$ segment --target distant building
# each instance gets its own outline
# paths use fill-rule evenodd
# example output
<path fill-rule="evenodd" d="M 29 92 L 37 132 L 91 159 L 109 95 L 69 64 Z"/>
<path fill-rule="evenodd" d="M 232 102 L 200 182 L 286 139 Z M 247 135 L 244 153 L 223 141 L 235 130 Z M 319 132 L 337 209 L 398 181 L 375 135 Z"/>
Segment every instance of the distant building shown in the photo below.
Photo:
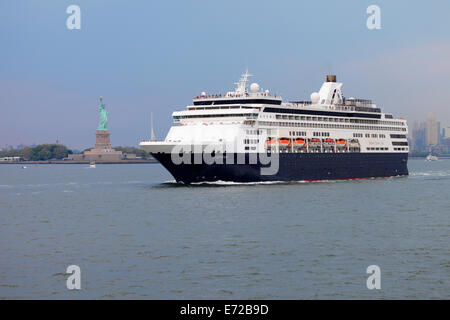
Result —
<path fill-rule="evenodd" d="M 412 146 L 412 150 L 417 151 L 425 151 L 426 149 L 426 127 L 424 122 L 414 122 L 411 133 Z"/>
<path fill-rule="evenodd" d="M 426 143 L 428 146 L 433 145 L 437 145 L 438 143 L 438 126 L 435 114 L 431 112 L 426 120 Z"/>
<path fill-rule="evenodd" d="M 438 120 L 437 125 L 437 133 L 438 141 L 438 145 L 441 144 L 442 137 L 441 132 L 441 124 Z"/>
<path fill-rule="evenodd" d="M 4 157 L 0 158 L 0 162 L 17 162 L 21 160 L 22 159 L 18 156 L 13 156 L 15 157 Z"/>
<path fill-rule="evenodd" d="M 445 139 L 449 139 L 450 137 L 450 126 L 446 126 L 448 127 L 444 127 L 442 130 L 442 138 Z"/>

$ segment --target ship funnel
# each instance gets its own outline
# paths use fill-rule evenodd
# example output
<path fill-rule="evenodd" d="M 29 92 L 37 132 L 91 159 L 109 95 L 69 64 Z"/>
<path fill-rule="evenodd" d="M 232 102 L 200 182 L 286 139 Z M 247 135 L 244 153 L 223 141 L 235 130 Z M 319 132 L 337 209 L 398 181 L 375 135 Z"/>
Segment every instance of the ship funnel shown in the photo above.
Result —
<path fill-rule="evenodd" d="M 336 82 L 336 75 L 327 75 L 326 78 L 326 82 Z"/>

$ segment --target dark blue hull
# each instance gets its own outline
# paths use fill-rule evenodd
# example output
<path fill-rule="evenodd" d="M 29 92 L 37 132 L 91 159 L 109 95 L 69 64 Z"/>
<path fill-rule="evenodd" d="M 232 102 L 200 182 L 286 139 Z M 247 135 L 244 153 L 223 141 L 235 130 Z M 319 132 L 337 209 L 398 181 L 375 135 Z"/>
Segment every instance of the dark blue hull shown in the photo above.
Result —
<path fill-rule="evenodd" d="M 170 154 L 156 153 L 153 156 L 172 174 L 176 181 L 188 184 L 194 182 L 217 181 L 249 182 L 270 181 L 308 181 L 364 178 L 397 176 L 408 175 L 407 161 L 408 157 L 407 153 L 279 153 L 279 169 L 274 175 L 261 175 L 261 167 L 268 167 L 259 163 L 255 164 L 249 164 L 247 153 L 245 164 L 220 164 L 181 164 L 177 165 L 173 163 Z"/>

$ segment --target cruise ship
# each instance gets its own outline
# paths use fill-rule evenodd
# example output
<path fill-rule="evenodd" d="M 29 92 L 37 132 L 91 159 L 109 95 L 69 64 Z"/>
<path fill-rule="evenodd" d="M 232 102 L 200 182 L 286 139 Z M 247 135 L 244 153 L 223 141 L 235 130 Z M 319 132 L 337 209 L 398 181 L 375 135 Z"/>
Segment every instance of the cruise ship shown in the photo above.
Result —
<path fill-rule="evenodd" d="M 212 94 L 204 92 L 193 98 L 193 103 L 182 110 L 173 112 L 173 125 L 163 141 L 147 140 L 140 141 L 140 147 L 150 153 L 169 171 L 176 181 L 187 184 L 201 182 L 225 181 L 238 182 L 340 180 L 408 175 L 407 161 L 409 148 L 407 139 L 408 129 L 406 120 L 383 112 L 370 100 L 343 96 L 342 83 L 338 82 L 335 75 L 327 75 L 319 91 L 311 94 L 309 101 L 283 101 L 282 97 L 262 89 L 258 83 L 248 84 L 250 75 L 247 70 L 237 83 L 235 90 L 222 94 Z"/>

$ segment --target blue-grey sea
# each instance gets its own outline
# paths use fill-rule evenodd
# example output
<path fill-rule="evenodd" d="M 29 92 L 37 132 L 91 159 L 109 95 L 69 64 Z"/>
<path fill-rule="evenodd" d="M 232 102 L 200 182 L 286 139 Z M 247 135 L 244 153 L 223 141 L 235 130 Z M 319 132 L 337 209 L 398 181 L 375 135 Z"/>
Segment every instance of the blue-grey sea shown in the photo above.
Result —
<path fill-rule="evenodd" d="M 409 160 L 410 176 L 362 180 L 263 184 L 206 184 L 188 187 L 175 184 L 172 177 L 158 164 L 97 165 L 94 170 L 85 165 L 29 165 L 24 169 L 17 165 L 0 165 L 0 298 L 9 299 L 317 299 L 450 299 L 450 160 L 431 161 Z M 66 268 L 70 265 L 78 265 L 81 270 L 81 290 L 68 290 Z M 368 265 L 380 266 L 381 289 L 367 289 Z"/>

